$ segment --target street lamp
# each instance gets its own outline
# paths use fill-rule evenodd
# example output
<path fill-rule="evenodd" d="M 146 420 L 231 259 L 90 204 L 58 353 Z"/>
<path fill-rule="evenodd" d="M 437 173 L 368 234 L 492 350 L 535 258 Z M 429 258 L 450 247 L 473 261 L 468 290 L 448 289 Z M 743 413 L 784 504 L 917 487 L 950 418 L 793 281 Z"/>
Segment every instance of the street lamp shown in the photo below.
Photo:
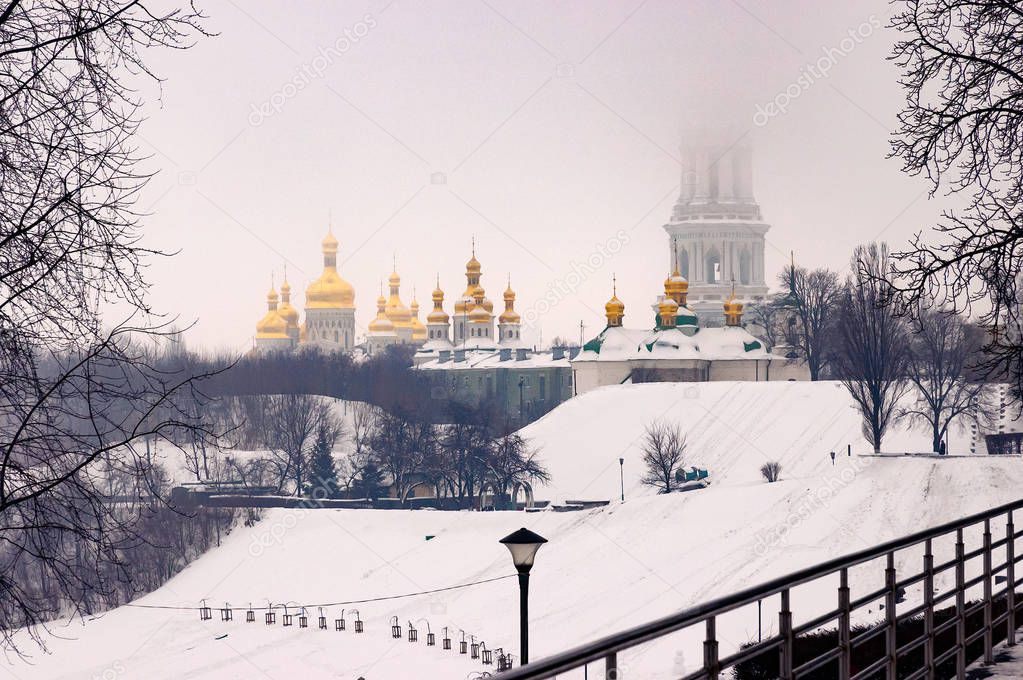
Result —
<path fill-rule="evenodd" d="M 520 665 L 526 665 L 528 661 L 528 592 L 529 572 L 533 564 L 536 553 L 547 540 L 526 528 L 522 528 L 500 540 L 509 550 L 518 573 L 518 578 L 520 590 Z"/>
<path fill-rule="evenodd" d="M 621 491 L 621 501 L 625 502 L 624 501 L 624 458 L 621 456 L 619 460 L 620 464 L 620 469 Z"/>

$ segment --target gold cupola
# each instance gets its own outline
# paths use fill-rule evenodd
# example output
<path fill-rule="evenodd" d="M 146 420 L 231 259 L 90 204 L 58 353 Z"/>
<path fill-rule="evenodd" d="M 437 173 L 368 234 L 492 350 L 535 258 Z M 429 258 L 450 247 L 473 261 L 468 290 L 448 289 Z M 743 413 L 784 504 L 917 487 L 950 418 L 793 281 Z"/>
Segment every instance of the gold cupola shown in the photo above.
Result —
<path fill-rule="evenodd" d="M 434 324 L 449 324 L 449 317 L 443 309 L 444 294 L 439 285 L 439 276 L 438 274 L 437 285 L 432 294 L 433 308 L 427 317 L 427 323 Z"/>
<path fill-rule="evenodd" d="M 460 299 L 455 302 L 455 313 L 460 315 L 471 311 L 476 304 L 475 295 L 476 289 L 480 287 L 481 269 L 481 265 L 475 255 L 475 241 L 473 238 L 472 247 L 472 254 L 470 259 L 466 264 L 466 269 L 465 273 L 467 284 L 465 291 Z"/>
<path fill-rule="evenodd" d="M 723 303 L 726 326 L 737 327 L 742 325 L 743 304 L 739 301 L 735 299 L 734 290 L 734 284 L 730 298 Z"/>
<path fill-rule="evenodd" d="M 289 330 L 298 328 L 299 316 L 299 312 L 291 304 L 291 287 L 287 280 L 287 275 L 285 269 L 285 276 L 280 291 L 280 304 L 278 310 L 279 315 L 286 321 Z"/>
<path fill-rule="evenodd" d="M 355 309 L 355 291 L 351 284 L 341 278 L 337 270 L 337 263 L 338 241 L 330 231 L 321 243 L 324 264 L 324 268 L 321 276 L 307 287 L 305 309 Z"/>
<path fill-rule="evenodd" d="M 504 292 L 503 297 L 505 304 L 505 309 L 499 318 L 499 323 L 506 324 L 516 324 L 520 323 L 521 317 L 514 309 L 514 304 L 516 296 L 510 285 L 510 276 L 508 286 Z"/>
<path fill-rule="evenodd" d="M 391 320 L 395 327 L 412 327 L 412 315 L 410 311 L 401 300 L 399 292 L 401 280 L 395 269 L 388 278 L 389 292 L 389 297 L 386 303 L 385 309 L 387 317 Z"/>
<path fill-rule="evenodd" d="M 267 295 L 267 312 L 256 325 L 256 339 L 287 339 L 287 322 L 278 312 L 278 295 L 273 285 Z"/>
<path fill-rule="evenodd" d="M 416 299 L 414 288 L 410 306 L 412 333 L 412 340 L 417 342 L 427 340 L 427 329 L 422 323 L 419 318 L 419 305 Z"/>
<path fill-rule="evenodd" d="M 664 288 L 665 296 L 673 300 L 681 307 L 687 305 L 688 281 L 679 272 L 677 266 L 670 276 L 664 281 Z"/>
<path fill-rule="evenodd" d="M 616 296 L 616 280 L 613 276 L 613 293 L 612 297 L 605 305 L 605 310 L 608 327 L 621 327 L 623 322 L 625 306 L 623 302 Z"/>
<path fill-rule="evenodd" d="M 679 306 L 671 297 L 666 297 L 658 304 L 658 310 L 659 324 L 661 328 L 674 328 L 676 325 L 676 316 Z"/>
<path fill-rule="evenodd" d="M 381 289 L 381 293 L 377 300 L 377 316 L 368 324 L 368 331 L 379 334 L 382 333 L 393 333 L 395 329 L 394 323 L 386 316 L 386 306 L 387 300 L 383 295 Z"/>

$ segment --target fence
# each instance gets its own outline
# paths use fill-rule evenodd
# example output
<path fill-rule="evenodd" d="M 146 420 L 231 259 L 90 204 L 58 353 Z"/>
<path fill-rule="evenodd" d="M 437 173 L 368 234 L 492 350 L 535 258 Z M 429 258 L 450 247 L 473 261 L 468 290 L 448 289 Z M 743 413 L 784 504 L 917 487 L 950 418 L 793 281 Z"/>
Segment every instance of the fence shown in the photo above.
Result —
<path fill-rule="evenodd" d="M 988 664 L 993 661 L 992 649 L 996 635 L 1014 645 L 1019 597 L 1015 589 L 1023 580 L 1016 578 L 1016 541 L 1023 533 L 1014 529 L 1013 512 L 1023 507 L 1020 500 L 795 572 L 767 582 L 536 661 L 501 676 L 507 680 L 543 679 L 600 663 L 607 680 L 625 678 L 619 667 L 620 653 L 677 632 L 703 626 L 702 667 L 683 676 L 683 680 L 717 679 L 727 670 L 767 654 L 777 654 L 779 679 L 792 680 L 829 668 L 829 676 L 843 680 L 935 678 L 939 664 L 954 662 L 956 678 L 964 678 L 968 659 L 967 646 L 982 644 L 982 657 Z M 773 597 L 778 597 L 777 633 L 721 658 L 717 622 L 724 615 Z M 827 577 L 836 578 L 835 607 L 796 626 L 792 604 L 792 591 L 801 586 Z M 837 627 L 837 643 L 796 665 L 795 652 L 800 637 L 833 625 Z M 876 560 L 885 585 L 853 599 L 850 586 L 850 569 L 870 570 Z M 879 658 L 853 671 L 853 652 L 882 635 L 884 652 Z M 923 548 L 919 571 L 901 575 L 896 572 L 896 553 Z M 884 618 L 861 629 L 853 629 L 854 614 L 883 599 Z M 923 633 L 901 644 L 897 636 L 900 624 L 923 617 Z M 922 588 L 922 603 L 897 613 L 901 592 L 918 585 Z M 935 544 L 944 539 L 954 539 L 954 557 L 935 563 Z M 935 579 L 944 574 L 954 575 L 954 588 L 935 596 Z M 935 607 L 947 601 L 954 604 L 954 615 L 936 624 Z M 982 530 L 980 547 L 967 551 L 963 533 Z M 937 637 L 954 631 L 955 642 L 947 649 L 937 649 Z M 982 596 L 975 602 L 967 604 L 967 590 L 982 588 Z M 977 630 L 967 630 L 967 620 L 983 614 L 983 621 Z M 967 579 L 967 565 L 974 569 L 980 559 L 979 575 Z M 1004 536 L 993 541 L 992 527 L 1002 528 L 1004 521 Z M 1005 588 L 994 588 L 1004 575 Z"/>

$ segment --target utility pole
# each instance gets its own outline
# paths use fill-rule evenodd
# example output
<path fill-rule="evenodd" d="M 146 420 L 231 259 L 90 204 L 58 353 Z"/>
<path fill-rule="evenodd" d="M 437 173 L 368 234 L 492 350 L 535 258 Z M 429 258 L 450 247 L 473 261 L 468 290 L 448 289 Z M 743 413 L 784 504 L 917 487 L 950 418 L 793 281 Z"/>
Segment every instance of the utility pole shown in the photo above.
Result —
<path fill-rule="evenodd" d="M 584 343 L 584 331 L 585 327 L 583 321 L 584 320 L 580 320 L 579 325 L 579 347 L 581 348 Z"/>

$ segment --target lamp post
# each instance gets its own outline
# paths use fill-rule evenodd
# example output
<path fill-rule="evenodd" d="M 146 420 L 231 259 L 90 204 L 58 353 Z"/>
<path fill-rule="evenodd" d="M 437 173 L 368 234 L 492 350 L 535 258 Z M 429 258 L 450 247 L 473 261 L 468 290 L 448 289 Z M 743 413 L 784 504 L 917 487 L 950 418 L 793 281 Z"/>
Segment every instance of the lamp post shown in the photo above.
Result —
<path fill-rule="evenodd" d="M 621 492 L 621 501 L 624 502 L 624 458 L 620 456 L 619 460 L 620 464 L 620 470 Z"/>
<path fill-rule="evenodd" d="M 518 574 L 520 594 L 520 665 L 526 665 L 528 661 L 528 592 L 529 572 L 533 564 L 536 552 L 548 540 L 525 528 L 521 528 L 499 541 L 509 549 Z"/>
<path fill-rule="evenodd" d="M 523 376 L 520 376 L 518 382 L 518 386 L 520 394 L 519 406 L 520 408 L 520 422 L 524 422 L 524 386 L 525 382 Z"/>

